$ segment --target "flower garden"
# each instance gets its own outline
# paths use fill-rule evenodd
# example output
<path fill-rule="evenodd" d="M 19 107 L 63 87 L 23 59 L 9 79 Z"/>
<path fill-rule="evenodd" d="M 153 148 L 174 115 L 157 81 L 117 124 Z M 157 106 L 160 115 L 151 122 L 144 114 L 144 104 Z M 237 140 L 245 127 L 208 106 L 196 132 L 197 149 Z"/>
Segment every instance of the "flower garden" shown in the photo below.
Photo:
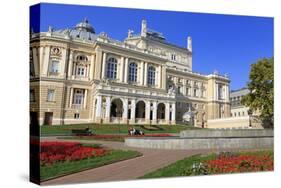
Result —
<path fill-rule="evenodd" d="M 257 151 L 253 152 L 224 152 L 217 154 L 199 155 L 195 155 L 191 157 L 186 158 L 175 163 L 147 174 L 139 178 L 150 178 L 171 177 L 184 176 L 207 175 L 219 174 L 238 173 L 252 172 L 269 171 L 273 171 L 274 169 L 273 151 Z"/>
<path fill-rule="evenodd" d="M 51 165 L 57 162 L 71 161 L 75 161 L 98 156 L 102 156 L 106 154 L 106 150 L 102 148 L 95 146 L 97 147 L 83 146 L 82 144 L 75 142 L 42 142 L 41 145 L 40 150 L 41 148 L 40 155 L 40 165 L 43 166 L 47 165 Z"/>
<path fill-rule="evenodd" d="M 267 171 L 272 171 L 273 169 L 273 160 L 272 156 L 267 155 L 255 156 L 247 154 L 245 155 L 233 156 L 229 157 L 225 156 L 220 156 L 216 159 L 207 161 L 206 164 L 208 170 L 210 174 L 232 173 L 250 172 Z"/>
<path fill-rule="evenodd" d="M 119 161 L 141 156 L 141 153 L 134 151 L 115 150 L 111 150 L 103 148 L 96 144 L 82 144 L 78 142 L 65 142 L 45 141 L 40 143 L 40 176 L 42 181 L 73 173 L 113 163 Z"/>

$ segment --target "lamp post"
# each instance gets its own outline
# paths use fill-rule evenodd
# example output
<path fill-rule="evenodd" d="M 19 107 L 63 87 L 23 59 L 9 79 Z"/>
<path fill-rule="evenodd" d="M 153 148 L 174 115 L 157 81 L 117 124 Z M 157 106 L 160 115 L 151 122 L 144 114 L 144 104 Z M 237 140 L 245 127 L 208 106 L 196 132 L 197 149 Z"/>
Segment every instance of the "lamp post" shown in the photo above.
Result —
<path fill-rule="evenodd" d="M 248 110 L 249 120 L 249 127 L 252 128 L 251 119 L 253 113 L 251 109 Z"/>

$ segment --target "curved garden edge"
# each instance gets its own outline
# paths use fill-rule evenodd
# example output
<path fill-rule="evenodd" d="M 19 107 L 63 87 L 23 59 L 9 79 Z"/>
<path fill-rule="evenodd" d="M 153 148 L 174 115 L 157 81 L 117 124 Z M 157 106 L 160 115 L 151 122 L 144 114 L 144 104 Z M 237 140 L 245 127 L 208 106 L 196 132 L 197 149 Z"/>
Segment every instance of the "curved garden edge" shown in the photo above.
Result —
<path fill-rule="evenodd" d="M 189 176 L 208 175 L 226 174 L 235 173 L 246 173 L 266 171 L 274 171 L 274 150 L 260 150 L 258 151 L 251 151 L 229 152 L 216 153 L 198 154 L 194 155 L 183 159 L 169 165 L 156 170 L 152 172 L 146 174 L 138 178 L 138 179 L 161 178 L 165 178 Z M 218 160 L 220 155 L 225 154 L 224 159 L 230 160 L 238 156 L 247 156 L 260 157 L 267 156 L 271 161 L 270 168 L 266 168 L 263 170 L 257 170 L 251 167 L 250 165 L 249 169 L 242 169 L 242 171 L 231 171 L 227 171 L 227 167 L 225 172 L 215 172 L 214 169 L 207 169 L 208 162 Z M 236 170 L 241 166 L 236 164 Z M 239 163 L 240 164 L 246 161 L 240 160 Z M 258 167 L 253 162 L 252 164 L 256 167 Z M 266 163 L 261 165 L 267 165 Z"/>
<path fill-rule="evenodd" d="M 41 183 L 54 179 L 72 174 L 92 169 L 119 162 L 131 159 L 142 156 L 143 154 L 137 151 L 129 150 L 110 150 L 111 153 L 107 155 L 100 157 L 96 157 L 79 161 L 71 162 L 64 162 L 55 166 L 45 167 L 41 167 L 40 169 Z M 60 172 L 54 175 L 45 175 L 45 177 L 42 177 L 42 173 L 46 173 L 46 169 L 47 171 L 49 167 L 49 169 L 51 174 L 52 170 L 58 172 Z M 90 160 L 91 160 L 92 164 L 91 162 L 90 164 L 85 161 Z M 74 168 L 69 168 L 72 166 Z"/>

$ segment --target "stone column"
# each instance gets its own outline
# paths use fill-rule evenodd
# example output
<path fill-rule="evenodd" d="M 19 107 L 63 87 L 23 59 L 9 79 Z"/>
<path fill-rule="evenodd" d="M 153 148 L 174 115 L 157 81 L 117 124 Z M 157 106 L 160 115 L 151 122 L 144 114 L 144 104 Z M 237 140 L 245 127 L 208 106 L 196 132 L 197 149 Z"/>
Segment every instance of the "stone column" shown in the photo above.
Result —
<path fill-rule="evenodd" d="M 229 86 L 227 85 L 225 85 L 225 94 L 226 92 L 225 97 L 225 101 L 228 102 L 229 102 Z"/>
<path fill-rule="evenodd" d="M 100 95 L 99 94 L 96 98 L 97 101 L 96 106 L 96 111 L 95 115 L 96 115 L 95 119 L 96 123 L 101 123 L 102 117 L 102 96 Z"/>
<path fill-rule="evenodd" d="M 142 85 L 147 86 L 147 76 L 148 70 L 148 66 L 147 62 L 145 62 L 144 69 L 144 84 Z"/>
<path fill-rule="evenodd" d="M 72 76 L 70 77 L 75 77 L 76 76 L 76 72 L 77 64 L 75 61 L 73 64 L 72 72 Z"/>
<path fill-rule="evenodd" d="M 186 81 L 187 80 L 183 79 L 183 95 L 186 96 L 187 95 L 186 90 Z"/>
<path fill-rule="evenodd" d="M 172 117 L 171 121 L 173 121 L 170 123 L 175 124 L 176 122 L 176 106 L 174 102 L 172 105 Z"/>
<path fill-rule="evenodd" d="M 190 96 L 193 97 L 194 97 L 194 81 L 190 81 L 191 86 L 190 89 Z"/>
<path fill-rule="evenodd" d="M 102 79 L 105 79 L 106 77 L 106 58 L 107 54 L 104 52 L 103 51 L 102 64 Z"/>
<path fill-rule="evenodd" d="M 38 48 L 39 58 L 38 56 L 40 71 L 40 75 L 43 75 L 44 74 L 43 70 L 44 66 L 44 49 L 46 48 L 42 47 L 40 47 Z"/>
<path fill-rule="evenodd" d="M 89 76 L 91 81 L 94 77 L 94 65 L 95 61 L 94 63 L 95 56 L 93 55 L 91 56 L 90 69 L 90 75 Z"/>
<path fill-rule="evenodd" d="M 124 83 L 128 83 L 128 58 L 125 58 L 125 62 L 124 73 Z"/>
<path fill-rule="evenodd" d="M 69 108 L 73 107 L 72 106 L 73 98 L 73 90 L 74 90 L 71 86 L 70 90 L 70 94 L 69 103 Z"/>
<path fill-rule="evenodd" d="M 140 85 L 144 85 L 144 63 L 145 62 L 141 61 L 140 71 L 139 75 L 140 75 L 139 79 L 140 77 Z"/>
<path fill-rule="evenodd" d="M 68 77 L 69 79 L 72 75 L 73 61 L 73 50 L 70 50 L 69 60 L 68 65 Z"/>
<path fill-rule="evenodd" d="M 166 90 L 166 79 L 167 81 L 166 76 L 166 68 L 164 65 L 162 68 L 162 89 Z"/>
<path fill-rule="evenodd" d="M 146 101 L 145 104 L 145 121 L 148 125 L 150 122 L 150 110 L 151 112 L 150 107 L 151 103 L 150 105 L 151 102 L 150 101 Z"/>
<path fill-rule="evenodd" d="M 84 103 L 83 106 L 85 110 L 87 106 L 87 95 L 88 91 L 89 90 L 85 89 L 84 97 L 84 101 L 83 101 Z"/>
<path fill-rule="evenodd" d="M 122 82 L 123 84 L 124 80 L 124 63 L 125 65 L 124 59 L 125 59 L 122 55 L 120 65 L 120 82 Z"/>
<path fill-rule="evenodd" d="M 218 100 L 219 98 L 218 84 L 219 83 L 215 83 L 215 100 Z"/>
<path fill-rule="evenodd" d="M 112 97 L 108 96 L 106 98 L 106 106 L 105 117 L 105 121 L 106 123 L 110 123 L 110 114 L 111 102 L 111 98 Z"/>
<path fill-rule="evenodd" d="M 48 75 L 49 67 L 50 66 L 52 66 L 48 64 L 50 64 L 49 53 L 50 55 L 50 47 L 48 46 L 46 47 L 45 48 L 43 54 L 44 55 L 43 60 L 43 74 L 44 76 Z"/>
<path fill-rule="evenodd" d="M 131 102 L 131 117 L 130 121 L 131 123 L 135 123 L 135 117 L 136 103 L 136 99 L 132 99 Z"/>
<path fill-rule="evenodd" d="M 152 122 L 153 124 L 157 124 L 157 103 L 155 100 L 153 103 L 153 113 Z"/>
<path fill-rule="evenodd" d="M 123 123 L 125 123 L 126 125 L 128 118 L 128 100 L 126 97 L 123 101 L 123 112 L 122 117 Z"/>
<path fill-rule="evenodd" d="M 62 49 L 62 59 L 60 67 L 59 71 L 60 69 L 60 74 L 59 72 L 60 76 L 61 76 L 65 78 L 66 76 L 66 71 L 67 73 L 66 69 L 67 59 L 67 54 L 68 54 L 66 49 Z"/>
<path fill-rule="evenodd" d="M 170 118 L 169 120 L 170 116 L 169 118 L 170 114 L 170 104 L 169 103 L 165 103 L 165 118 L 166 124 L 169 124 L 170 122 Z"/>
<path fill-rule="evenodd" d="M 162 79 L 162 67 L 163 66 L 159 65 L 158 70 L 158 75 L 157 80 L 158 78 L 158 85 L 157 83 L 158 87 L 159 88 L 161 89 L 162 85 L 161 87 Z"/>

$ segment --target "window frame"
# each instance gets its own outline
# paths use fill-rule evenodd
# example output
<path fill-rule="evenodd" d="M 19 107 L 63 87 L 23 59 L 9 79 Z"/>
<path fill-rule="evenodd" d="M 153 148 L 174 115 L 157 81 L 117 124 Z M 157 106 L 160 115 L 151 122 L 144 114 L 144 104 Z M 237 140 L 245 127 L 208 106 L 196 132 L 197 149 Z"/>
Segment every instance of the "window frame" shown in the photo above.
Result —
<path fill-rule="evenodd" d="M 60 69 L 59 64 L 60 66 L 60 61 L 57 59 L 51 59 L 51 64 L 50 68 L 49 73 L 54 74 L 59 74 L 60 73 Z M 57 64 L 56 65 L 56 66 L 53 65 Z"/>
<path fill-rule="evenodd" d="M 83 65 L 78 65 L 76 71 L 76 76 L 82 77 L 86 77 L 86 67 Z M 81 74 L 82 73 L 84 74 Z"/>
<path fill-rule="evenodd" d="M 150 86 L 155 86 L 156 84 L 156 68 L 152 65 L 151 64 L 148 68 L 147 77 L 147 84 Z"/>
<path fill-rule="evenodd" d="M 129 65 L 129 71 L 128 78 L 129 82 L 137 82 L 138 72 L 138 64 L 135 62 L 130 62 Z"/>
<path fill-rule="evenodd" d="M 73 104 L 76 105 L 83 105 L 84 99 L 84 93 L 83 89 L 75 89 L 73 99 Z"/>
<path fill-rule="evenodd" d="M 55 100 L 55 89 L 48 89 L 47 92 L 47 102 L 54 102 Z M 52 94 L 52 95 L 49 94 L 53 93 Z"/>
<path fill-rule="evenodd" d="M 117 78 L 117 70 L 118 62 L 117 58 L 113 57 L 109 57 L 106 62 L 106 77 L 111 80 L 116 80 Z"/>

